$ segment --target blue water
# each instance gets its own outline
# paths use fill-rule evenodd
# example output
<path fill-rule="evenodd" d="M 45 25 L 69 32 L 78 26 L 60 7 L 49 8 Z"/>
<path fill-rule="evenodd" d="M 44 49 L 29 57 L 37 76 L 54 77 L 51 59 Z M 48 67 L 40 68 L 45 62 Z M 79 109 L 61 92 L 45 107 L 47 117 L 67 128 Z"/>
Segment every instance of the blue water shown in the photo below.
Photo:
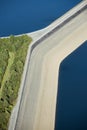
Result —
<path fill-rule="evenodd" d="M 45 27 L 69 10 L 83 0 L 0 0 L 0 36 L 7 36 L 13 34 L 20 34 L 34 31 Z"/>
<path fill-rule="evenodd" d="M 59 73 L 59 77 L 58 94 L 57 100 L 56 115 L 55 130 L 87 130 L 87 41 L 76 50 L 72 53 L 66 58 L 63 61 L 60 66 Z"/>

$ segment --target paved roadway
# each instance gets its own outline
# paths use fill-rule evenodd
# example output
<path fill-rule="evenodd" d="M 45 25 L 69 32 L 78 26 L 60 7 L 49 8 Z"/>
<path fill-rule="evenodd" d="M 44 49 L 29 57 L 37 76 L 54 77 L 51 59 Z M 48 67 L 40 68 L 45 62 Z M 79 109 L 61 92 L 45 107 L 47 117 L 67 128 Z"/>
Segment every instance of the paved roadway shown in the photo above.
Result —
<path fill-rule="evenodd" d="M 42 42 L 33 50 L 30 61 L 30 65 L 28 69 L 27 77 L 25 87 L 23 94 L 17 121 L 16 125 L 15 130 L 54 130 L 55 119 L 56 99 L 57 93 L 58 75 L 58 71 L 60 63 L 63 59 L 79 46 L 86 40 L 87 40 L 87 10 L 85 10 L 85 11 L 72 20 L 64 26 L 59 30 L 58 30 L 53 34 Z"/>

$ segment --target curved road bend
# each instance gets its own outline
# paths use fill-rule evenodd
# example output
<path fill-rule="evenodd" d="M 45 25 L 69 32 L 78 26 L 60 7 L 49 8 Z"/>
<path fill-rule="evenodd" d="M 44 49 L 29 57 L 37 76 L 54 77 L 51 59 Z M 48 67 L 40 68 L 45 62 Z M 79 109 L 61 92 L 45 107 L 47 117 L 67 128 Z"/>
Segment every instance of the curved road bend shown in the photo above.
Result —
<path fill-rule="evenodd" d="M 30 63 L 26 80 L 25 88 L 23 94 L 20 108 L 17 121 L 16 124 L 15 130 L 54 130 L 55 118 L 56 99 L 57 91 L 58 67 L 63 59 L 80 45 L 86 40 L 87 40 L 87 10 L 85 10 L 85 11 L 72 20 L 64 26 L 59 30 L 54 33 L 49 37 L 39 44 L 33 51 L 31 57 Z"/>

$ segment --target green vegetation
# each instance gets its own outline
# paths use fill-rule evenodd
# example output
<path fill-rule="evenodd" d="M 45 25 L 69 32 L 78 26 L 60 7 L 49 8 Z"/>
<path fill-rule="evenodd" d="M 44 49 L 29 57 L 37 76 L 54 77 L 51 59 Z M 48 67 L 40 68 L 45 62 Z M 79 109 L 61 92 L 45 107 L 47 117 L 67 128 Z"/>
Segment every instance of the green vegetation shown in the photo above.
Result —
<path fill-rule="evenodd" d="M 17 37 L 11 36 L 9 37 L 11 38 L 6 38 L 0 39 L 0 130 L 7 130 L 8 128 L 9 119 L 11 114 L 11 112 L 16 102 L 18 94 L 18 91 L 20 86 L 21 78 L 23 71 L 23 69 L 27 52 L 28 47 L 32 39 L 26 35 L 25 35 Z"/>

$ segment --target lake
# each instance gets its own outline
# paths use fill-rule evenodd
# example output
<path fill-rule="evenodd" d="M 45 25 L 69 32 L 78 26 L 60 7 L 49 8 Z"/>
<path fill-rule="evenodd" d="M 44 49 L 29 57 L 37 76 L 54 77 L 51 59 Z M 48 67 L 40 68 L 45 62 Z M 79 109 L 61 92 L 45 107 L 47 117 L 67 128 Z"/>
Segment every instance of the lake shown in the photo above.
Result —
<path fill-rule="evenodd" d="M 13 34 L 19 34 L 28 33 L 37 30 L 41 29 L 47 26 L 59 17 L 65 13 L 76 5 L 83 0 L 0 0 L 0 36 L 7 36 Z"/>
<path fill-rule="evenodd" d="M 59 89 L 58 93 L 56 111 L 55 130 L 87 130 L 87 100 L 86 102 L 87 96 L 87 78 L 86 80 L 87 74 L 87 63 L 86 59 L 87 51 L 87 42 L 85 42 L 85 43 L 72 53 L 62 62 L 60 66 L 59 81 L 59 86 L 58 84 Z M 12 34 L 15 35 L 26 33 L 27 33 L 41 29 L 47 26 L 55 20 L 61 16 L 80 2 L 83 0 L 34 0 L 8 0 L 1 0 L 0 3 L 0 36 L 8 36 Z"/>
<path fill-rule="evenodd" d="M 55 130 L 87 130 L 87 56 L 87 41 L 84 43 L 77 49 L 73 52 L 66 58 L 64 59 L 60 65 L 59 73 L 59 77 L 58 94 L 57 98 L 56 115 Z"/>

